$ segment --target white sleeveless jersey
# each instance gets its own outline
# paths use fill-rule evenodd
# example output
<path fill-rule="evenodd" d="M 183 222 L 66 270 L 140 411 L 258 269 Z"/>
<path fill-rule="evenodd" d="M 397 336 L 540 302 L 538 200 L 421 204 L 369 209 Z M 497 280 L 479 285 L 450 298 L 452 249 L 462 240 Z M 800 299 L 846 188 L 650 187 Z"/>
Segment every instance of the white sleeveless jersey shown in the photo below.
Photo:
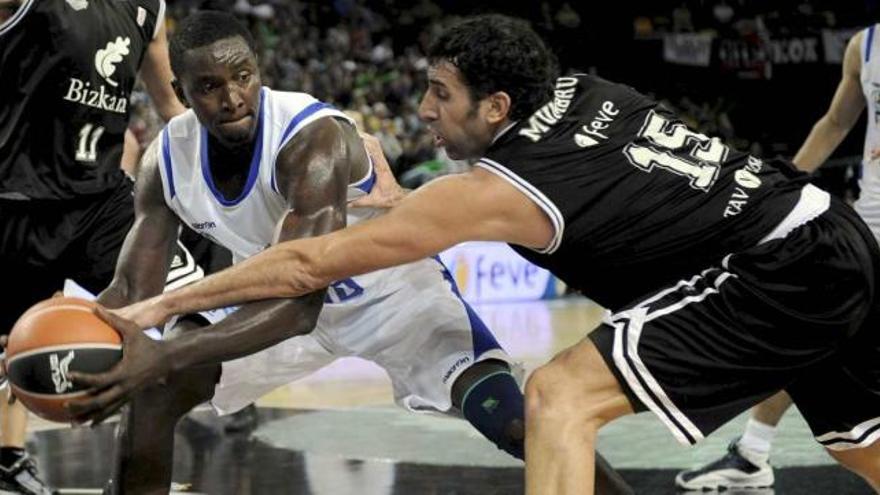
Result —
<path fill-rule="evenodd" d="M 267 249 L 275 240 L 280 222 L 288 211 L 287 200 L 279 193 L 275 178 L 275 161 L 281 148 L 306 126 L 319 118 L 336 117 L 352 122 L 345 114 L 307 94 L 275 91 L 264 87 L 261 91 L 261 98 L 255 148 L 245 187 L 238 198 L 226 199 L 215 187 L 210 173 L 207 132 L 191 110 L 172 119 L 160 134 L 159 165 L 166 203 L 191 229 L 232 251 L 234 264 Z M 327 303 L 349 302 L 368 291 L 371 297 L 378 297 L 395 288 L 386 282 L 401 266 L 335 282 L 328 292 Z M 349 185 L 347 200 L 351 201 L 368 193 L 375 181 L 375 171 L 371 166 L 364 178 Z M 359 208 L 348 212 L 347 223 L 351 225 L 380 213 L 376 210 Z"/>
<path fill-rule="evenodd" d="M 875 235 L 880 239 L 880 159 L 871 159 L 875 149 L 880 151 L 880 31 L 880 25 L 873 25 L 863 31 L 863 37 L 861 45 L 861 85 L 866 102 L 867 114 L 867 127 L 864 146 L 861 177 L 859 183 L 861 191 L 860 196 L 854 205 L 856 210 L 871 228 Z"/>

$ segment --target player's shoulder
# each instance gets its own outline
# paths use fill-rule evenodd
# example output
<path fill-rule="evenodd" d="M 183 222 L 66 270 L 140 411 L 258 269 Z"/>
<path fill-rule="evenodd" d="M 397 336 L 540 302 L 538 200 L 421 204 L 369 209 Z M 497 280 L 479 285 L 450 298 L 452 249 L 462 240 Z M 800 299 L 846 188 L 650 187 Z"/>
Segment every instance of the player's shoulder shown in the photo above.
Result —
<path fill-rule="evenodd" d="M 193 110 L 190 109 L 169 120 L 160 134 L 166 136 L 171 139 L 178 140 L 186 140 L 194 138 L 200 130 L 200 124 Z"/>
<path fill-rule="evenodd" d="M 293 116 L 300 113 L 307 108 L 319 105 L 323 103 L 312 95 L 304 92 L 282 91 L 264 87 L 262 90 L 263 103 L 265 111 L 269 112 L 273 115 L 284 116 Z"/>
<path fill-rule="evenodd" d="M 280 143 L 284 144 L 301 131 L 309 127 L 314 123 L 321 122 L 321 128 L 328 125 L 325 121 L 331 121 L 331 128 L 339 125 L 334 121 L 343 120 L 353 125 L 353 121 L 343 112 L 326 102 L 322 101 L 307 93 L 299 92 L 279 91 L 264 87 L 262 95 L 263 100 L 261 104 L 265 115 L 264 120 L 278 129 L 281 138 Z M 329 119 L 323 117 L 334 117 Z"/>

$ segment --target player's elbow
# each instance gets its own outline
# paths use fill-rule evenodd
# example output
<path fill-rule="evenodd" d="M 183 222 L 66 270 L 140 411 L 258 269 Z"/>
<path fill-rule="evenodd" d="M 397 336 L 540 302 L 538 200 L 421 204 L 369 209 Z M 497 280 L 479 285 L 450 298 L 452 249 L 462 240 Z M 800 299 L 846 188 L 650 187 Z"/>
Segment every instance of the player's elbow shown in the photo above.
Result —
<path fill-rule="evenodd" d="M 318 290 L 297 299 L 300 303 L 296 313 L 296 318 L 291 320 L 295 323 L 287 327 L 289 332 L 288 338 L 309 333 L 317 326 L 318 319 L 322 309 L 326 290 Z"/>
<path fill-rule="evenodd" d="M 826 132 L 836 137 L 846 135 L 854 124 L 853 119 L 847 119 L 843 116 L 833 112 L 827 112 L 817 124 L 817 127 L 824 128 Z"/>

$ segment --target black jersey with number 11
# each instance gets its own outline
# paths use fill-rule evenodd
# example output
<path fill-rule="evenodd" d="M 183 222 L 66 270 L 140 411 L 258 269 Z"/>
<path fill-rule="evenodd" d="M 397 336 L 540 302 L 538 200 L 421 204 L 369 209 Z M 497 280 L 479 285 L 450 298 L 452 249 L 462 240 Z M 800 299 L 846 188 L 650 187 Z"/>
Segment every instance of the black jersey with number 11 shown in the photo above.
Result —
<path fill-rule="evenodd" d="M 117 185 L 124 176 L 119 168 L 125 131 L 129 118 L 131 94 L 139 67 L 163 13 L 164 3 L 158 0 L 24 0 L 13 15 L 0 26 L 0 197 L 22 196 L 35 199 L 63 199 L 106 191 Z"/>
<path fill-rule="evenodd" d="M 807 178 L 783 161 L 764 161 L 732 149 L 719 140 L 693 131 L 661 105 L 629 87 L 584 74 L 557 79 L 554 99 L 526 120 L 519 122 L 499 136 L 477 165 L 503 177 L 541 207 L 554 226 L 556 234 L 549 247 L 536 251 L 514 246 L 523 256 L 553 272 L 568 284 L 609 309 L 621 308 L 635 299 L 720 262 L 724 256 L 759 243 L 794 208 Z"/>

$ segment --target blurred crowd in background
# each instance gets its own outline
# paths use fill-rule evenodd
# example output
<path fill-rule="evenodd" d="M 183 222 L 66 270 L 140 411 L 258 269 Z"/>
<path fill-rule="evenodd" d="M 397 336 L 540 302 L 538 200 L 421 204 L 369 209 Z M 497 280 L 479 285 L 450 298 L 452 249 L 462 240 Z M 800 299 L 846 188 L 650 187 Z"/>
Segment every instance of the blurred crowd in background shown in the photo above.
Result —
<path fill-rule="evenodd" d="M 781 0 L 702 0 L 630 2 L 637 5 L 594 7 L 588 3 L 548 0 L 519 5 L 499 1 L 469 2 L 454 0 L 336 0 L 328 1 L 280 0 L 179 0 L 169 2 L 167 16 L 169 35 L 173 36 L 176 21 L 196 9 L 212 8 L 235 12 L 251 28 L 258 44 L 264 84 L 279 90 L 303 91 L 347 111 L 363 130 L 378 137 L 395 173 L 405 186 L 414 187 L 438 175 L 462 170 L 469 165 L 452 161 L 435 148 L 416 111 L 425 86 L 425 48 L 442 23 L 457 16 L 490 11 L 527 18 L 556 51 L 563 71 L 586 71 L 630 85 L 657 98 L 680 114 L 689 125 L 756 154 L 792 156 L 811 125 L 825 110 L 841 73 L 839 62 L 830 53 L 828 32 L 841 39 L 878 18 L 880 0 Z M 160 122 L 150 109 L 144 93 L 133 98 L 135 113 L 131 127 L 143 146 L 155 136 Z M 825 38 L 822 60 L 810 58 L 809 52 L 796 62 L 785 54 L 817 50 L 812 39 Z M 857 161 L 858 145 L 843 143 L 841 164 L 850 169 Z M 816 94 L 808 101 L 796 101 L 791 85 L 807 87 Z M 842 171 L 839 180 L 854 176 L 852 171 Z"/>

